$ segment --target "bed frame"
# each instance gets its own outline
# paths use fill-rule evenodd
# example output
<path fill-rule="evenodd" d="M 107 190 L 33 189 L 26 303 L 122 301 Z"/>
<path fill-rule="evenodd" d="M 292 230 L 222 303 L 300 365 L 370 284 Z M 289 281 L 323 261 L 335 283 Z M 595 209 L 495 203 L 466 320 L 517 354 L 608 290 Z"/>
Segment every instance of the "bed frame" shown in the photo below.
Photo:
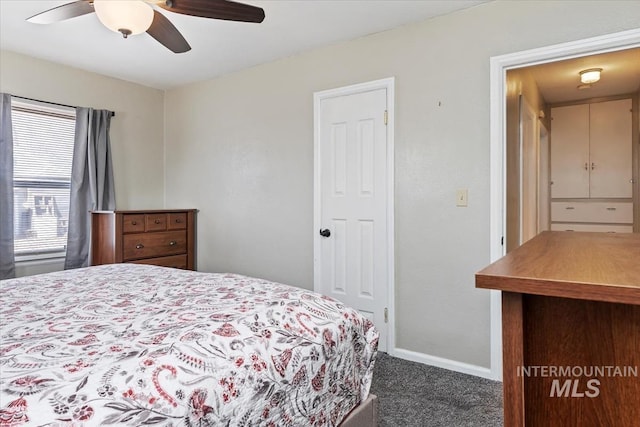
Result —
<path fill-rule="evenodd" d="M 373 427 L 377 426 L 378 422 L 377 416 L 378 412 L 378 400 L 377 396 L 373 394 L 369 394 L 368 398 L 360 405 L 352 410 L 340 424 L 340 427 Z"/>

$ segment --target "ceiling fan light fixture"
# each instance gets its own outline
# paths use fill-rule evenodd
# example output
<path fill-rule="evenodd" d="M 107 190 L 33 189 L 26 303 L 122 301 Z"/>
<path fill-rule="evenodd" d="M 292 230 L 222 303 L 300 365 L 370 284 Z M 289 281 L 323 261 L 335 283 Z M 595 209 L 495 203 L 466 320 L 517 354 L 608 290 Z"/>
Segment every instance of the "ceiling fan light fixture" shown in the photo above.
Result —
<path fill-rule="evenodd" d="M 95 11 L 101 23 L 111 30 L 120 33 L 126 38 L 130 35 L 140 34 L 146 31 L 150 27 L 154 17 L 154 12 L 150 5 L 143 1 L 137 0 L 94 0 L 94 5 Z"/>
<path fill-rule="evenodd" d="M 603 68 L 593 68 L 580 71 L 580 79 L 583 84 L 591 84 L 595 83 L 600 80 L 600 76 Z"/>

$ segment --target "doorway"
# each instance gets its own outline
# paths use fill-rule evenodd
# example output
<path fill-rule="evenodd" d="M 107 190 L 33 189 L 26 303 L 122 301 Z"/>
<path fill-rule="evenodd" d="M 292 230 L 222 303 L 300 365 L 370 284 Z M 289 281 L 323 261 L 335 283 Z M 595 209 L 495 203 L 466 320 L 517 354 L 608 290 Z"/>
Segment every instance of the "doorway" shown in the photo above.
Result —
<path fill-rule="evenodd" d="M 506 151 L 507 130 L 506 125 L 506 74 L 508 70 L 584 56 L 640 47 L 640 29 L 637 29 L 576 41 L 494 57 L 490 61 L 490 84 L 491 114 L 490 171 L 491 186 L 490 201 L 491 208 L 490 219 L 490 261 L 495 261 L 506 254 L 505 240 L 507 236 L 506 199 L 507 189 L 506 162 L 507 158 Z M 491 374 L 493 378 L 501 379 L 502 375 L 501 292 L 492 290 L 491 299 Z M 637 162 L 634 167 L 635 178 L 637 181 L 638 167 Z M 638 186 L 636 186 L 634 197 L 638 197 Z"/>
<path fill-rule="evenodd" d="M 393 180 L 393 101 L 394 79 L 390 78 L 321 92 L 314 94 L 314 290 L 337 299 L 358 310 L 373 322 L 380 333 L 378 349 L 387 352 L 394 347 L 393 328 L 394 263 Z"/>

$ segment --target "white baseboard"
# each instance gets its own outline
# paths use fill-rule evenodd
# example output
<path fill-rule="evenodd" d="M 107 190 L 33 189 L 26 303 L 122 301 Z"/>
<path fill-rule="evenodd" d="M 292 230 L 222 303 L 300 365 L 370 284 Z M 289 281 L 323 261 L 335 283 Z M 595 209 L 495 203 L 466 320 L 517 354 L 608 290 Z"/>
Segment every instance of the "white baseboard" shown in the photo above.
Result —
<path fill-rule="evenodd" d="M 490 368 L 465 363 L 413 351 L 399 348 L 394 348 L 389 354 L 392 356 L 407 360 L 462 373 L 476 376 L 493 380 L 496 380 Z"/>

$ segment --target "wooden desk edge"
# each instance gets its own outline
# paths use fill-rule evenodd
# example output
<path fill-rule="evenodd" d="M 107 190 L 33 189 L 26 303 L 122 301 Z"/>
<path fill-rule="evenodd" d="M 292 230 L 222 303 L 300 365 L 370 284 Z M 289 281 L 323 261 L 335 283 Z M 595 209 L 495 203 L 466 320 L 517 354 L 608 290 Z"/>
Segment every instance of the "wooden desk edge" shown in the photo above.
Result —
<path fill-rule="evenodd" d="M 627 304 L 640 305 L 640 288 L 628 286 L 596 284 L 576 282 L 511 277 L 476 273 L 476 288 L 497 290 L 518 293 L 549 296 Z"/>

